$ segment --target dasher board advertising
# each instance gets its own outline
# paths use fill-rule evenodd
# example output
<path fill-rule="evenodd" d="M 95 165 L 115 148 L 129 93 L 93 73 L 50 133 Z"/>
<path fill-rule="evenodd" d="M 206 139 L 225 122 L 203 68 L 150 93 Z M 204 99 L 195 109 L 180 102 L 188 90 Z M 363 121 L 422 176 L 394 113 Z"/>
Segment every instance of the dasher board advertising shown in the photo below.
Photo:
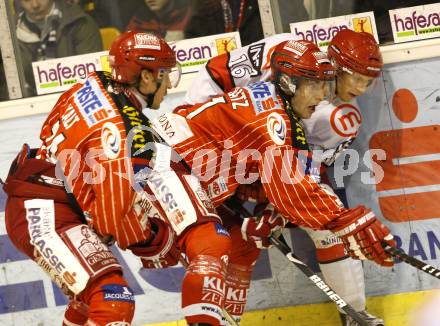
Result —
<path fill-rule="evenodd" d="M 336 33 L 343 29 L 351 29 L 358 32 L 366 32 L 372 34 L 378 42 L 378 37 L 375 20 L 373 11 L 354 14 L 327 18 L 294 23 L 290 23 L 290 29 L 294 39 L 300 40 L 304 39 L 315 43 L 320 49 L 325 51 L 330 41 Z"/>
<path fill-rule="evenodd" d="M 394 42 L 397 43 L 440 37 L 440 3 L 433 3 L 435 4 L 426 5 L 390 10 L 389 13 L 393 34 Z"/>
<path fill-rule="evenodd" d="M 46 60 L 32 63 L 35 82 L 38 95 L 47 94 L 65 91 L 71 87 L 75 83 L 83 81 L 90 72 L 103 70 L 110 71 L 108 59 L 108 51 L 99 52 Z M 182 40 L 168 43 L 176 53 L 176 57 L 181 66 L 183 75 L 193 74 L 197 72 L 202 65 L 207 62 L 210 58 L 232 50 L 241 46 L 240 36 L 238 32 L 231 32 L 192 39 Z"/>

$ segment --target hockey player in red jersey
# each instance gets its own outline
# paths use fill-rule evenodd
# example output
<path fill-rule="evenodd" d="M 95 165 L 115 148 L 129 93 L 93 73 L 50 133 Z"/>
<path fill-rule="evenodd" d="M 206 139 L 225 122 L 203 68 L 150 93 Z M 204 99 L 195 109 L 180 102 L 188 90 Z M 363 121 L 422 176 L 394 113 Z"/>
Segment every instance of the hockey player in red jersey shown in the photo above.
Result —
<path fill-rule="evenodd" d="M 379 47 L 372 35 L 365 33 L 360 33 L 347 29 L 343 29 L 331 40 L 329 48 L 329 56 L 337 67 L 336 86 L 336 97 L 330 102 L 324 101 L 318 105 L 313 115 L 308 119 L 302 120 L 306 137 L 310 147 L 315 152 L 316 165 L 322 167 L 315 169 L 316 180 L 320 180 L 320 171 L 325 172 L 324 166 L 331 166 L 344 149 L 348 147 L 357 135 L 362 119 L 356 97 L 364 93 L 375 78 L 379 76 L 383 63 Z M 204 89 L 209 95 L 230 84 L 243 85 L 249 82 L 269 79 L 270 73 L 268 59 L 274 48 L 274 43 L 290 38 L 290 34 L 280 34 L 255 43 L 247 47 L 233 51 L 226 60 L 220 56 L 213 58 L 199 74 L 186 96 L 187 100 L 195 99 L 200 100 L 204 99 L 201 92 L 194 92 L 198 85 L 204 84 Z M 314 242 L 317 250 L 317 258 L 326 281 L 360 313 L 368 319 L 371 325 L 383 325 L 383 320 L 367 313 L 365 309 L 365 286 L 361 261 L 350 259 L 347 255 L 339 238 L 327 231 L 316 231 L 309 228 L 304 228 Z M 238 198 L 245 199 L 249 194 L 260 203 L 265 196 L 264 191 L 258 191 L 260 187 L 253 185 L 239 187 L 237 192 Z M 341 314 L 341 318 L 344 325 L 352 324 L 351 317 Z M 333 190 L 322 183 L 331 192 Z"/>
<path fill-rule="evenodd" d="M 146 33 L 126 32 L 118 37 L 111 46 L 109 57 L 112 73 L 92 72 L 83 83 L 76 84 L 62 95 L 44 123 L 40 136 L 42 143 L 40 148 L 32 151 L 26 144 L 13 163 L 4 187 L 8 196 L 5 215 L 8 234 L 15 246 L 41 266 L 71 299 L 65 314 L 64 325 L 130 325 L 134 311 L 134 295 L 123 276 L 121 267 L 107 246 L 115 242 L 122 249 L 130 250 L 139 257 L 146 268 L 164 267 L 176 264 L 180 254 L 178 248 L 186 254 L 189 264 L 183 283 L 183 309 L 189 323 L 207 323 L 220 326 L 224 296 L 224 277 L 230 246 L 229 234 L 218 224 L 219 219 L 197 179 L 180 166 L 166 167 L 167 148 L 156 143 L 148 119 L 141 113 L 144 108 L 157 109 L 171 84 L 170 72 L 176 64 L 175 54 L 163 39 Z"/>
<path fill-rule="evenodd" d="M 313 178 L 305 173 L 306 167 L 301 167 L 301 150 L 308 151 L 308 144 L 299 118 L 304 119 L 310 118 L 325 94 L 322 80 L 332 78 L 327 58 L 313 45 L 305 41 L 284 41 L 269 51 L 263 46 L 253 48 L 253 53 L 249 48 L 238 54 L 233 52 L 222 59 L 234 56 L 235 60 L 223 70 L 233 74 L 222 78 L 231 81 L 235 77 L 243 78 L 249 67 L 271 67 L 272 83 L 257 82 L 246 87 L 236 88 L 226 94 L 214 97 L 208 102 L 180 110 L 186 119 L 173 114 L 165 114 L 154 122 L 155 127 L 166 141 L 170 143 L 203 182 L 216 206 L 220 204 L 234 192 L 240 183 L 248 183 L 260 179 L 269 200 L 289 221 L 313 229 L 328 229 L 340 235 L 350 255 L 356 258 L 368 258 L 386 266 L 392 266 L 392 260 L 383 251 L 380 245 L 382 238 L 394 244 L 388 229 L 379 222 L 371 211 L 362 206 L 352 209 L 343 208 L 336 196 L 316 183 Z M 269 207 L 258 224 L 248 220 L 243 226 L 243 234 L 249 239 L 258 239 L 261 245 L 271 229 L 283 226 L 283 218 Z M 248 250 L 247 254 L 234 253 L 235 248 L 240 248 L 241 230 L 233 227 L 230 231 L 233 244 L 229 267 L 236 266 L 236 275 L 249 276 L 258 253 L 253 252 L 241 239 L 242 247 Z M 261 61 L 246 61 L 246 54 L 255 53 L 256 48 L 260 50 Z M 248 287 L 249 279 L 242 277 L 242 288 Z M 267 54 L 271 59 L 270 64 L 264 63 Z M 199 83 L 201 88 L 210 87 L 206 84 Z M 258 71 L 249 78 L 258 78 Z M 214 76 L 212 69 L 207 75 Z M 215 82 L 216 88 L 221 83 Z"/>
<path fill-rule="evenodd" d="M 328 55 L 337 67 L 336 84 L 336 97 L 330 102 L 325 100 L 319 104 L 311 117 L 302 121 L 308 144 L 315 154 L 316 168 L 313 173 L 319 182 L 320 174 L 325 172 L 325 166 L 331 166 L 344 149 L 350 145 L 357 135 L 362 119 L 356 97 L 365 93 L 372 81 L 379 76 L 383 63 L 379 47 L 371 34 L 343 29 L 330 41 Z M 278 43 L 292 38 L 291 34 L 286 33 L 272 36 L 250 45 L 210 59 L 200 71 L 186 94 L 185 101 L 192 104 L 205 101 L 209 98 L 230 90 L 235 86 L 244 86 L 253 82 L 269 80 L 271 75 L 270 56 Z M 318 262 L 326 280 L 337 292 L 359 312 L 369 319 L 370 325 L 381 325 L 384 321 L 367 313 L 365 309 L 365 287 L 362 264 L 359 260 L 353 260 L 347 255 L 339 238 L 330 232 L 303 228 L 315 243 Z M 253 198 L 258 203 L 263 203 L 267 200 L 264 191 L 258 182 L 251 185 L 245 185 L 238 188 L 236 196 L 242 200 Z M 351 317 L 342 314 L 343 325 L 351 325 Z M 220 214 L 230 215 L 232 211 L 217 208 Z M 322 182 L 321 185 L 327 187 L 329 191 L 334 191 Z"/>

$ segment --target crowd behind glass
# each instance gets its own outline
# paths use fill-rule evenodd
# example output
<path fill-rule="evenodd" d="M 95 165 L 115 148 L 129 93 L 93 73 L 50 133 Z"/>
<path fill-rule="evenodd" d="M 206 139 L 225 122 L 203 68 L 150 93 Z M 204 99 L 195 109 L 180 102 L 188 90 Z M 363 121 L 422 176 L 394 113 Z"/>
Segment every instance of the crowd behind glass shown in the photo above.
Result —
<path fill-rule="evenodd" d="M 239 31 L 243 46 L 263 38 L 263 32 L 258 4 L 258 0 L 82 0 L 2 0 L 8 2 L 10 15 L 11 29 L 15 31 L 16 44 L 20 58 L 17 58 L 22 67 L 26 84 L 24 88 L 24 96 L 36 95 L 31 62 L 107 50 L 110 43 L 121 31 L 134 30 L 155 33 L 170 41 L 210 35 L 234 31 Z M 290 32 L 289 23 L 369 11 L 374 11 L 379 36 L 380 44 L 392 42 L 392 33 L 387 10 L 433 3 L 438 1 L 415 0 L 274 0 L 278 6 L 281 30 L 276 32 Z M 0 100 L 7 100 L 8 96 L 2 59 L 0 54 Z"/>

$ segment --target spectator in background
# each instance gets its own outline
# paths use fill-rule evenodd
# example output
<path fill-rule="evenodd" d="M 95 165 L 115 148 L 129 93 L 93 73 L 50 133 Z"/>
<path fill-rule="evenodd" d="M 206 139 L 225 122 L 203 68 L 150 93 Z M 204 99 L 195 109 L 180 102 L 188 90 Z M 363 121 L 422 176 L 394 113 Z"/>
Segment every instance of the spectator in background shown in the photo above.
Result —
<path fill-rule="evenodd" d="M 26 81 L 27 95 L 35 95 L 35 84 L 32 69 L 32 62 L 49 59 L 101 51 L 103 49 L 100 33 L 97 25 L 91 17 L 84 13 L 78 5 L 66 3 L 64 0 L 17 0 L 23 10 L 18 17 L 16 29 L 17 38 Z"/>
<path fill-rule="evenodd" d="M 192 0 L 193 15 L 185 30 L 185 38 L 190 38 L 229 32 L 239 30 L 242 45 L 246 45 L 264 38 L 258 4 L 258 0 Z"/>
<path fill-rule="evenodd" d="M 258 3 L 258 0 L 193 0 L 192 4 L 193 10 L 192 18 L 185 31 L 185 38 L 197 37 L 235 31 L 239 30 L 242 45 L 245 46 L 251 43 L 258 41 L 264 37 Z M 289 31 L 289 23 L 309 20 L 309 16 L 302 0 L 278 0 L 279 10 L 283 31 Z"/>
<path fill-rule="evenodd" d="M 186 25 L 189 20 L 191 13 L 191 9 L 189 5 L 189 0 L 138 0 L 131 3 L 124 4 L 124 10 L 127 11 L 129 6 L 134 9 L 130 12 L 134 14 L 129 19 L 126 29 L 141 32 L 146 32 L 153 33 L 163 38 L 167 41 L 172 41 L 182 39 L 184 38 L 184 30 Z"/>
<path fill-rule="evenodd" d="M 111 27 L 117 28 L 119 31 L 123 31 L 125 27 L 123 24 L 121 16 L 121 8 L 129 1 L 124 1 L 124 3 L 118 0 L 64 0 L 70 4 L 75 4 L 80 5 L 84 12 L 91 16 L 100 28 Z"/>

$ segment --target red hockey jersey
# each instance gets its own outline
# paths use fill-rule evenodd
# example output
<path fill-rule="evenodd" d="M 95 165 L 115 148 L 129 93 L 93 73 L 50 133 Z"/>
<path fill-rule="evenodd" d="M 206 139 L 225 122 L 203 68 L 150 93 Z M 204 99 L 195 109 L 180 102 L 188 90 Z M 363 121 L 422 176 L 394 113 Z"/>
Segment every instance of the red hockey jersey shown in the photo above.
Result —
<path fill-rule="evenodd" d="M 151 140 L 151 134 L 139 127 L 150 123 L 133 105 L 126 94 L 122 90 L 114 91 L 109 74 L 97 72 L 90 75 L 84 84 L 77 84 L 62 95 L 50 113 L 43 126 L 40 137 L 43 143 L 36 157 L 56 163 L 61 170 L 57 175 L 63 179 L 66 187 L 73 195 L 88 219 L 88 221 L 100 235 L 113 237 L 123 249 L 132 244 L 144 241 L 150 237 L 148 219 L 142 206 L 139 196 L 133 187 L 133 171 L 148 164 L 148 151 L 136 156 L 136 152 Z"/>
<path fill-rule="evenodd" d="M 260 178 L 269 199 L 280 212 L 292 222 L 314 228 L 324 228 L 328 222 L 349 211 L 339 205 L 336 197 L 322 189 L 306 172 L 309 155 L 306 139 L 301 125 L 277 95 L 273 83 L 258 82 L 244 87 L 239 87 L 221 96 L 214 97 L 211 101 L 196 105 L 179 114 L 167 113 L 152 121 L 153 127 L 167 143 L 171 145 L 199 178 L 208 191 L 216 207 L 234 192 L 240 183 L 251 183 Z"/>

